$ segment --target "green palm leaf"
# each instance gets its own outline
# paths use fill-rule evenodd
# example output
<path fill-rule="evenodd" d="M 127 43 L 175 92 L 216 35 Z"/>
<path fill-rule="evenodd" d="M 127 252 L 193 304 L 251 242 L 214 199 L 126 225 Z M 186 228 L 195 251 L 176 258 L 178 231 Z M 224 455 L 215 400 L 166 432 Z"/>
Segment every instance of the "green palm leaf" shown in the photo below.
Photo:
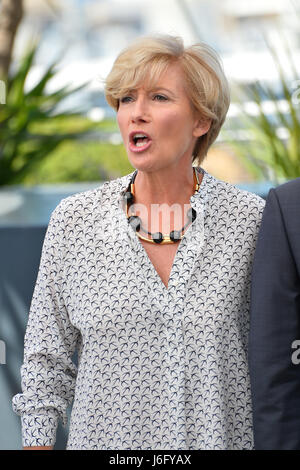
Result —
<path fill-rule="evenodd" d="M 252 137 L 248 142 L 235 142 L 229 139 L 239 155 L 248 162 L 248 166 L 256 177 L 270 178 L 275 180 L 296 178 L 300 176 L 300 111 L 298 106 L 292 99 L 293 90 L 291 77 L 296 80 L 297 74 L 297 69 L 289 49 L 285 43 L 285 51 L 290 70 L 289 72 L 283 67 L 276 52 L 272 46 L 268 44 L 269 49 L 277 68 L 281 94 L 284 98 L 285 110 L 280 106 L 279 99 L 271 85 L 256 82 L 249 86 L 237 86 L 239 102 L 249 101 L 256 104 L 258 112 L 253 116 L 246 112 L 242 105 L 239 106 L 244 126 L 251 133 Z M 270 115 L 266 110 L 266 102 L 273 107 L 273 111 Z"/>
<path fill-rule="evenodd" d="M 34 45 L 27 50 L 16 71 L 10 75 L 7 81 L 7 97 L 5 105 L 0 106 L 0 185 L 17 183 L 22 182 L 26 175 L 64 141 L 73 140 L 78 140 L 97 127 L 95 123 L 89 121 L 84 127 L 73 132 L 57 131 L 57 126 L 50 126 L 62 119 L 66 121 L 76 116 L 80 116 L 80 112 L 74 110 L 60 113 L 57 109 L 63 100 L 86 87 L 86 83 L 72 89 L 67 85 L 51 93 L 46 93 L 46 87 L 56 73 L 56 63 L 51 64 L 46 70 L 35 86 L 29 91 L 25 91 L 25 82 L 33 65 L 37 50 L 37 45 Z"/>

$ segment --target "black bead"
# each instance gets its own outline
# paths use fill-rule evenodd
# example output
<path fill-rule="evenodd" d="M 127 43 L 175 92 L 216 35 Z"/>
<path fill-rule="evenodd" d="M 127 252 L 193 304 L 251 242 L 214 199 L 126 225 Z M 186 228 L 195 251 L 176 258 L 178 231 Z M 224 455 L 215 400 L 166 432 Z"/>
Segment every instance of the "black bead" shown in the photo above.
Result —
<path fill-rule="evenodd" d="M 129 191 L 126 191 L 128 192 L 124 193 L 124 197 L 123 195 L 124 200 L 128 203 L 132 203 L 134 199 L 134 198 L 133 194 Z"/>
<path fill-rule="evenodd" d="M 128 218 L 128 222 L 135 231 L 139 231 L 141 227 L 141 219 L 137 216 L 131 216 Z"/>
<path fill-rule="evenodd" d="M 176 242 L 180 240 L 181 236 L 181 232 L 176 230 L 170 232 L 170 239 L 174 242 Z"/>
<path fill-rule="evenodd" d="M 162 242 L 164 238 L 162 233 L 160 232 L 155 232 L 157 233 L 153 233 L 152 236 L 154 242 L 159 244 L 160 243 Z"/>
<path fill-rule="evenodd" d="M 196 211 L 191 207 L 187 212 L 187 215 L 189 219 L 193 222 L 196 219 L 197 215 Z"/>

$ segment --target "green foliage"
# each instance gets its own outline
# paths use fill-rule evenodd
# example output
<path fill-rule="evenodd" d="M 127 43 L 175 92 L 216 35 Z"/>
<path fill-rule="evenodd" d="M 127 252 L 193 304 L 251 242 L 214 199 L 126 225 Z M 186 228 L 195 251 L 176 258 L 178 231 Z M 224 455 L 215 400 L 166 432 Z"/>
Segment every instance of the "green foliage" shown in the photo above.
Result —
<path fill-rule="evenodd" d="M 104 142 L 83 141 L 81 142 L 65 142 L 57 149 L 47 156 L 35 170 L 29 173 L 24 180 L 23 183 L 27 185 L 71 182 L 102 181 L 116 178 L 127 174 L 134 170 L 128 161 L 125 149 L 123 145 L 115 145 Z"/>
<path fill-rule="evenodd" d="M 295 88 L 295 84 L 300 84 L 292 57 L 286 46 L 286 55 L 291 73 L 289 74 L 280 61 L 274 49 L 268 43 L 268 46 L 278 70 L 280 91 L 275 93 L 274 88 L 270 85 L 256 82 L 250 85 L 238 87 L 239 101 L 243 103 L 249 101 L 256 104 L 258 112 L 256 116 L 248 114 L 244 106 L 240 105 L 242 116 L 240 123 L 244 122 L 244 127 L 248 132 L 250 139 L 245 142 L 231 142 L 239 155 L 248 162 L 248 167 L 257 178 L 263 178 L 278 182 L 288 179 L 292 179 L 300 176 L 300 104 L 296 95 L 300 93 Z M 272 113 L 267 113 L 265 103 L 273 109 Z M 283 103 L 278 99 L 278 95 L 284 97 Z"/>
<path fill-rule="evenodd" d="M 26 178 L 45 158 L 65 141 L 77 141 L 97 126 L 86 119 L 74 129 L 67 126 L 59 126 L 62 122 L 66 123 L 80 117 L 80 112 L 67 112 L 61 113 L 56 110 L 65 98 L 85 87 L 84 85 L 71 90 L 67 87 L 63 87 L 52 93 L 45 93 L 46 86 L 56 73 L 55 64 L 50 65 L 36 85 L 29 91 L 25 91 L 25 82 L 35 58 L 37 46 L 33 46 L 24 56 L 15 72 L 8 77 L 7 84 L 6 104 L 0 105 L 0 185 L 22 183 Z"/>

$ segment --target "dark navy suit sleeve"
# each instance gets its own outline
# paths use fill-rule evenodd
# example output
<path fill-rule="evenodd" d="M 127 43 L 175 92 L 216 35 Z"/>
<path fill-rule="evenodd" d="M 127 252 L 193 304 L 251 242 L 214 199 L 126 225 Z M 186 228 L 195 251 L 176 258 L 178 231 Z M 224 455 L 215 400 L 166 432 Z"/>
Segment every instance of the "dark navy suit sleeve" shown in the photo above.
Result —
<path fill-rule="evenodd" d="M 249 361 L 253 408 L 254 442 L 255 449 L 300 449 L 300 364 L 295 363 L 295 358 L 300 358 L 293 346 L 294 340 L 300 340 L 300 296 L 299 275 L 288 228 L 298 223 L 300 235 L 300 220 L 287 221 L 289 216 L 294 217 L 294 212 L 288 213 L 288 204 L 281 205 L 276 190 L 270 190 L 264 211 L 256 248 L 252 273 L 249 350 Z M 300 236 L 297 241 L 300 246 Z"/>

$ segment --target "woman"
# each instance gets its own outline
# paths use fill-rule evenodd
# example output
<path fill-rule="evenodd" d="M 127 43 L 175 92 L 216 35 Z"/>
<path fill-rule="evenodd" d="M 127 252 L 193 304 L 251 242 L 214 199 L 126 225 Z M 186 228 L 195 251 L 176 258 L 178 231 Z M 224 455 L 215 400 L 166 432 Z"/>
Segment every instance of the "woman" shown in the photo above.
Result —
<path fill-rule="evenodd" d="M 140 38 L 119 54 L 106 81 L 106 99 L 117 112 L 117 119 L 129 160 L 136 170 L 129 175 L 104 183 L 100 188 L 65 198 L 53 212 L 45 241 L 26 334 L 24 364 L 22 369 L 23 393 L 13 397 L 14 410 L 22 416 L 24 447 L 53 446 L 58 418 L 66 422 L 65 408 L 74 398 L 67 449 L 251 449 L 253 445 L 249 382 L 246 356 L 249 307 L 249 284 L 253 252 L 264 203 L 259 197 L 217 180 L 192 163 L 201 162 L 220 131 L 229 106 L 228 84 L 214 50 L 202 43 L 185 49 L 180 38 L 169 36 Z M 77 369 L 71 359 L 76 347 L 80 353 Z"/>
<path fill-rule="evenodd" d="M 251 302 L 251 315 L 249 345 L 249 358 L 253 408 L 254 440 L 256 450 L 268 449 L 273 450 L 300 450 L 300 303 L 300 177 L 270 190 L 264 211 L 253 264 Z"/>

